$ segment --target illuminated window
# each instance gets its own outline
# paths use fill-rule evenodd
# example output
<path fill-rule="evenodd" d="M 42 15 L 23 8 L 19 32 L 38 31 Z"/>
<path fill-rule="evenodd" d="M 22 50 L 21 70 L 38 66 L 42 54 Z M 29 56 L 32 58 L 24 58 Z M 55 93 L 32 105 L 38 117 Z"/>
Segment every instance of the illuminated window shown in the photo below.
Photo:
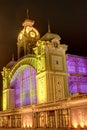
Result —
<path fill-rule="evenodd" d="M 67 70 L 70 76 L 68 78 L 69 92 L 72 93 L 87 93 L 87 58 L 83 57 L 81 57 L 73 55 L 67 55 L 66 58 L 67 66 Z"/>
<path fill-rule="evenodd" d="M 69 91 L 71 94 L 76 93 L 78 92 L 77 88 L 78 90 L 78 78 L 74 76 L 69 76 L 68 83 L 69 81 Z"/>
<path fill-rule="evenodd" d="M 77 72 L 80 74 L 87 74 L 87 59 L 83 58 L 77 58 L 77 64 L 78 68 L 77 66 Z"/>
<path fill-rule="evenodd" d="M 69 57 L 69 54 L 66 58 L 67 65 L 67 69 L 68 73 L 76 73 L 76 58 L 75 57 L 70 55 Z"/>
<path fill-rule="evenodd" d="M 33 67 L 26 65 L 25 65 L 23 69 L 23 66 L 18 69 L 15 73 L 12 79 L 12 81 L 10 87 L 13 87 L 15 90 L 15 105 L 16 107 L 26 105 L 32 104 L 36 104 L 37 103 L 36 88 L 36 72 Z"/>

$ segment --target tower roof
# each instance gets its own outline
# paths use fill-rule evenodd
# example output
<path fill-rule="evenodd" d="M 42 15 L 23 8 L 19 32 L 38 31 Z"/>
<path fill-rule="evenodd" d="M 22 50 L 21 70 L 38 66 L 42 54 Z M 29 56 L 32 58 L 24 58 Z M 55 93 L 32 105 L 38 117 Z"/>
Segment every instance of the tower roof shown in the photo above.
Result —
<path fill-rule="evenodd" d="M 41 38 L 42 41 L 49 41 L 56 38 L 57 38 L 60 42 L 61 38 L 58 34 L 52 33 L 51 34 L 50 23 L 48 21 L 48 32 L 43 36 Z"/>
<path fill-rule="evenodd" d="M 61 38 L 58 34 L 57 34 L 49 32 L 47 32 L 43 37 L 42 35 L 41 40 L 44 41 L 52 41 L 50 40 L 57 38 L 60 42 Z"/>

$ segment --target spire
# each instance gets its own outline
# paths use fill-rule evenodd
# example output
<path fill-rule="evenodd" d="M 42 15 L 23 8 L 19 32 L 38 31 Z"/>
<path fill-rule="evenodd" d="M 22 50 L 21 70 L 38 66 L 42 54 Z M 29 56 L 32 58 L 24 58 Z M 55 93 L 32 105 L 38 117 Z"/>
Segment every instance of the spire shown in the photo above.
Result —
<path fill-rule="evenodd" d="M 27 8 L 27 19 L 29 19 L 29 10 Z"/>
<path fill-rule="evenodd" d="M 25 26 L 30 26 L 30 27 L 34 25 L 34 21 L 29 19 L 29 10 L 27 9 L 26 11 L 27 15 L 27 19 L 25 19 L 25 20 L 22 24 L 22 26 L 27 27 Z"/>
<path fill-rule="evenodd" d="M 48 19 L 48 30 L 49 34 L 51 32 L 50 28 L 50 24 Z"/>
<path fill-rule="evenodd" d="M 14 54 L 12 54 L 12 61 L 14 61 Z"/>

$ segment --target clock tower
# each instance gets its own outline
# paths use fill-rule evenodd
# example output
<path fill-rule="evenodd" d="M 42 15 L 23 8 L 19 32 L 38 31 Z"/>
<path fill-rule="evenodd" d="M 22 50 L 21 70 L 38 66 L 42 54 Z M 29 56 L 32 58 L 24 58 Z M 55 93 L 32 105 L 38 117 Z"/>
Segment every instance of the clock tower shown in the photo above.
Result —
<path fill-rule="evenodd" d="M 38 103 L 53 102 L 64 99 L 68 96 L 68 87 L 67 76 L 66 61 L 66 56 L 65 56 L 67 48 L 67 45 L 63 44 L 60 44 L 60 40 L 61 40 L 60 36 L 57 34 L 51 33 L 48 29 L 48 32 L 38 41 L 37 42 L 36 47 L 34 49 L 35 55 L 36 53 L 37 61 L 37 95 Z"/>
<path fill-rule="evenodd" d="M 23 56 L 28 54 L 32 54 L 33 53 L 33 49 L 31 48 L 35 47 L 36 42 L 40 37 L 40 35 L 36 28 L 33 27 L 34 23 L 34 21 L 33 21 L 28 18 L 23 22 L 23 25 L 22 23 L 23 28 L 20 33 L 19 33 L 17 42 L 18 52 L 18 59 Z"/>

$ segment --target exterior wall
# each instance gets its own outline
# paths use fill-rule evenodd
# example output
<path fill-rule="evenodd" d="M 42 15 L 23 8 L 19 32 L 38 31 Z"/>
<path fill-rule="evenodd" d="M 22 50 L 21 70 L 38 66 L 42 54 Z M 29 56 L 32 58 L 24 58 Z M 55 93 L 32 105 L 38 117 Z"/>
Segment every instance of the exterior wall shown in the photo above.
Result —
<path fill-rule="evenodd" d="M 23 65 L 24 65 L 27 61 L 28 65 L 34 65 L 37 71 L 36 80 L 37 101 L 37 103 L 33 109 L 32 107 L 33 103 L 29 104 L 27 104 L 31 106 L 32 111 L 27 113 L 26 112 L 25 108 L 21 109 L 19 105 L 20 111 L 16 112 L 15 113 L 16 109 L 18 109 L 14 107 L 14 109 L 12 113 L 7 115 L 6 117 L 4 116 L 1 117 L 2 122 L 1 126 L 3 127 L 21 127 L 25 128 L 34 127 L 45 127 L 54 128 L 63 127 L 67 127 L 69 124 L 67 117 L 66 117 L 68 113 L 66 111 L 65 114 L 66 116 L 63 115 L 63 110 L 54 109 L 54 106 L 51 107 L 51 111 L 49 107 L 48 106 L 48 110 L 45 110 L 46 105 L 50 103 L 54 103 L 60 100 L 61 99 L 62 100 L 66 98 L 68 93 L 67 86 L 67 78 L 66 80 L 67 75 L 66 68 L 65 53 L 66 49 L 62 47 L 57 48 L 49 46 L 48 51 L 47 49 L 46 43 L 40 42 L 42 45 L 43 46 L 37 45 L 36 51 L 37 49 L 38 51 L 38 53 L 36 53 L 36 59 L 28 61 L 29 59 L 26 61 L 23 59 L 17 64 L 12 69 L 8 77 L 10 77 L 10 86 L 8 86 L 8 105 L 10 105 L 7 109 L 9 108 L 11 111 L 12 107 L 16 104 L 10 104 L 11 100 L 12 101 L 9 97 L 15 95 L 15 89 L 19 88 L 15 86 L 14 86 L 17 81 L 16 82 L 16 77 L 18 80 L 18 75 L 20 75 L 20 73 L 24 71 Z M 7 122 L 8 126 L 4 123 L 9 119 L 9 123 Z M 41 111 L 39 108 L 39 103 L 41 106 Z M 45 107 L 44 105 L 44 112 L 42 107 L 44 103 Z M 30 91 L 29 91 L 31 95 L 31 97 L 33 93 Z M 3 122 L 4 118 L 6 118 L 5 121 L 4 121 Z M 64 118 L 62 122 L 61 121 L 62 118 Z M 26 106 L 27 109 L 29 106 Z M 33 61 L 37 61 L 36 63 Z M 21 82 L 21 80 L 18 81 Z M 23 86 L 23 84 L 20 85 Z M 6 115 L 8 113 L 7 111 Z M 38 50 L 40 49 L 41 51 Z M 17 94 L 16 97 L 17 99 Z M 38 111 L 37 109 L 38 106 Z M 21 68 L 20 66 L 21 64 Z M 65 91 L 66 89 L 66 93 Z M 59 121 L 59 125 L 58 123 Z"/>
<path fill-rule="evenodd" d="M 67 82 L 66 77 L 67 79 L 67 74 L 65 68 L 62 72 L 57 68 L 52 70 L 52 65 L 49 64 L 50 70 L 48 72 L 47 70 L 37 74 L 36 78 L 37 86 L 38 104 L 34 105 L 36 106 L 30 105 L 30 106 L 26 106 L 26 109 L 24 107 L 16 112 L 17 108 L 14 109 L 13 112 L 9 113 L 8 110 L 6 113 L 6 111 L 0 114 L 0 127 L 12 127 L 19 128 L 17 127 L 28 128 L 38 128 L 36 127 L 43 128 L 57 128 L 78 127 L 76 126 L 82 127 L 86 126 L 86 109 L 87 109 L 86 105 L 81 107 L 81 102 L 76 108 L 76 103 L 75 105 L 73 100 L 72 98 L 71 101 L 73 101 L 70 105 L 69 100 L 64 101 L 68 94 L 68 91 L 66 90 Z M 4 92 L 6 92 L 7 96 L 5 99 L 9 101 L 3 101 L 7 103 L 7 109 L 8 107 L 11 111 L 13 107 L 14 106 L 12 101 L 14 100 L 14 98 L 12 99 L 12 98 L 14 94 L 14 90 L 12 89 L 8 89 L 3 91 Z M 25 111 L 30 107 L 31 109 L 31 112 L 29 112 L 30 110 L 27 110 L 27 112 Z M 80 101 L 80 99 L 77 94 L 77 98 L 78 98 L 75 102 L 79 99 L 79 103 Z M 57 57 L 54 59 L 53 63 L 56 61 Z M 39 92 L 42 97 L 42 98 L 39 96 Z M 52 105 L 50 104 L 53 103 Z M 41 87 L 41 91 L 40 89 Z M 49 107 L 48 105 L 49 103 Z M 74 108 L 73 105 L 74 104 Z M 51 62 L 52 64 L 52 61 Z M 10 104 L 11 103 L 13 104 Z M 57 104 L 58 103 L 60 104 Z"/>
<path fill-rule="evenodd" d="M 37 104 L 42 103 L 46 103 L 47 101 L 47 95 L 48 91 L 47 91 L 46 78 L 46 72 L 44 72 L 39 74 L 38 74 L 36 78 L 37 90 Z"/>
<path fill-rule="evenodd" d="M 9 116 L 5 115 L 1 117 L 0 118 L 0 127 L 9 128 L 20 128 L 21 126 L 21 115 L 7 115 Z"/>
<path fill-rule="evenodd" d="M 87 106 L 86 105 L 84 106 L 80 106 L 71 108 L 71 114 L 72 126 L 76 128 L 79 126 L 79 127 L 83 128 L 87 126 Z"/>
<path fill-rule="evenodd" d="M 22 117 L 21 123 L 21 127 L 24 128 L 29 128 L 33 127 L 33 118 L 31 117 L 33 117 L 32 113 L 24 113 L 26 114 L 22 114 L 21 118 Z"/>
<path fill-rule="evenodd" d="M 8 92 L 9 90 L 8 95 L 8 99 L 9 97 L 8 102 L 8 109 L 13 109 L 15 106 L 15 100 L 14 89 L 9 89 Z"/>
<path fill-rule="evenodd" d="M 53 89 L 54 97 L 53 95 L 54 100 L 64 99 L 65 98 L 69 96 L 68 87 L 68 79 L 66 63 L 66 55 L 65 55 L 67 47 L 65 45 L 64 49 L 63 46 L 59 45 L 61 46 L 58 46 L 58 48 L 53 47 L 55 46 L 50 46 L 54 43 L 50 43 L 52 44 L 48 47 L 46 47 L 46 69 L 48 74 L 50 78 L 47 78 L 48 87 L 51 87 L 52 91 Z M 51 78 L 51 82 L 50 80 Z M 49 83 L 50 82 L 52 83 Z"/>
<path fill-rule="evenodd" d="M 14 108 L 14 89 L 5 89 L 7 90 L 3 90 L 3 110 L 12 109 Z"/>
<path fill-rule="evenodd" d="M 8 90 L 4 90 L 3 93 L 3 110 L 7 110 L 8 108 Z"/>
<path fill-rule="evenodd" d="M 54 39 L 47 41 L 43 41 L 39 40 L 36 44 L 36 47 L 30 49 L 34 50 L 34 56 L 33 54 L 27 55 L 27 52 L 29 48 L 23 48 L 25 57 L 17 61 L 17 62 L 13 67 L 12 69 L 3 68 L 2 77 L 3 75 L 3 111 L 0 112 L 0 127 L 12 127 L 19 128 L 17 127 L 28 128 L 60 128 L 75 127 L 79 126 L 82 127 L 87 126 L 86 122 L 87 122 L 87 115 L 86 111 L 87 107 L 87 95 L 83 95 L 81 98 L 78 94 L 74 99 L 72 94 L 74 94 L 78 92 L 84 93 L 83 92 L 87 93 L 87 59 L 74 56 L 66 55 L 67 46 L 62 44 L 61 46 L 59 39 Z M 20 44 L 19 43 L 23 41 L 19 38 L 18 49 L 19 49 Z M 18 56 L 19 58 L 20 56 L 20 50 L 18 50 Z M 81 106 L 84 102 L 85 106 Z M 53 41 L 57 41 L 58 43 L 53 42 Z M 32 72 L 34 74 L 34 78 L 32 74 Z"/>

